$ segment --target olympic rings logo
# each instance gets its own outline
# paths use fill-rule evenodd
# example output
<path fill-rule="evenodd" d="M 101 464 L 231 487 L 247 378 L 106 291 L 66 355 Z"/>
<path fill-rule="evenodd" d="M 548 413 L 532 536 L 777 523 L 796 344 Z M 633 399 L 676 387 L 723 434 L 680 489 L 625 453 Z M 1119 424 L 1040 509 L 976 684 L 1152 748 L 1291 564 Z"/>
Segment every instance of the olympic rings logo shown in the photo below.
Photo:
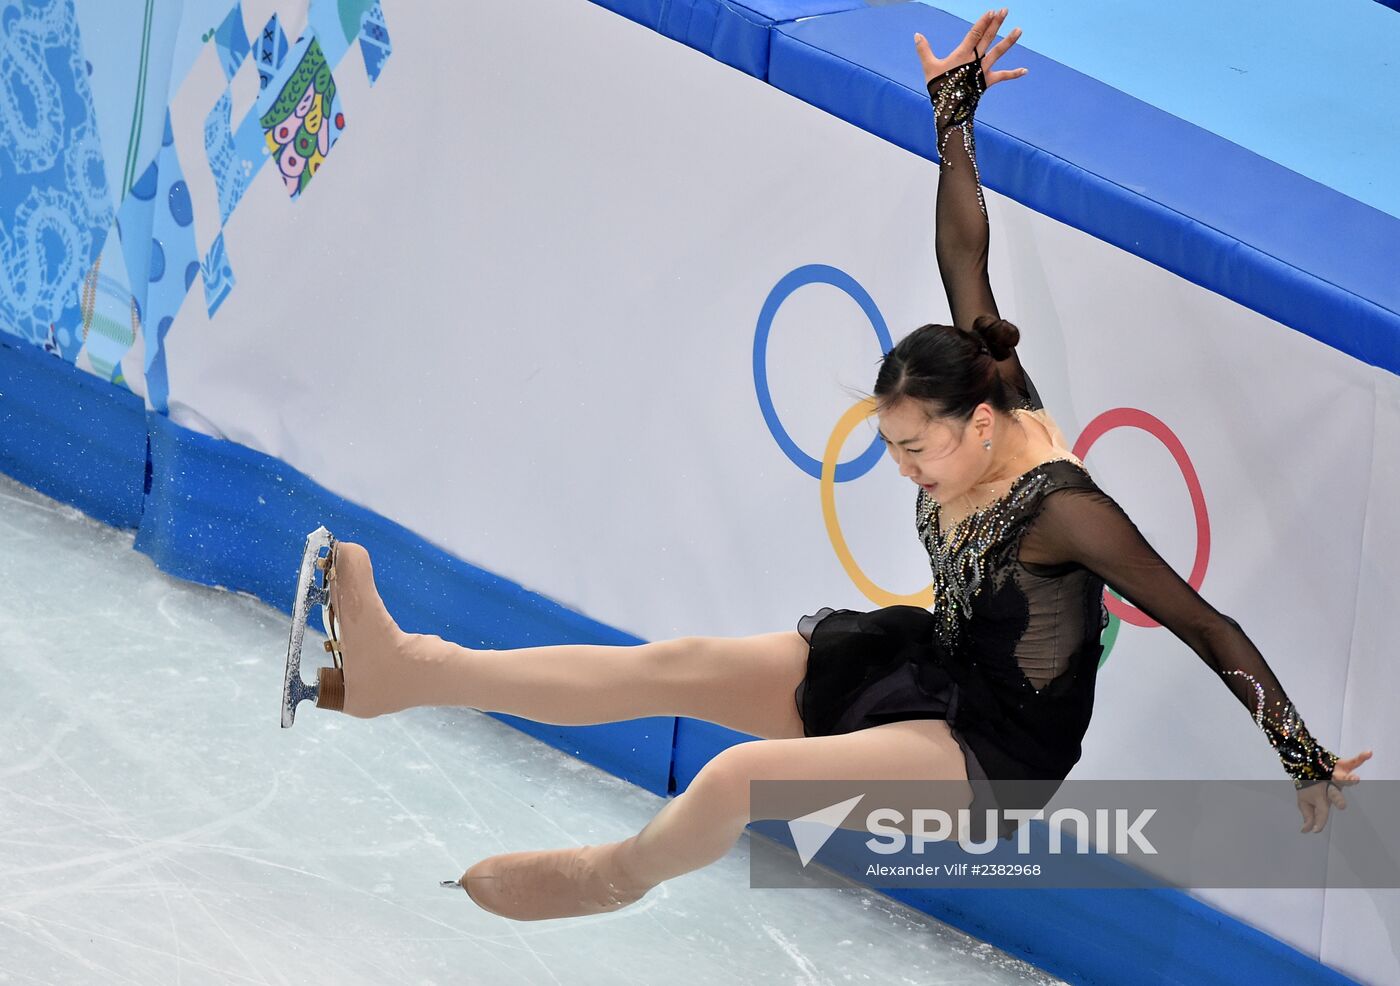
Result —
<path fill-rule="evenodd" d="M 754 383 L 760 410 L 774 440 L 793 464 L 819 482 L 824 523 L 831 544 L 844 570 L 864 596 L 877 606 L 912 605 L 930 609 L 934 604 L 931 584 L 917 592 L 901 594 L 877 585 L 859 566 L 844 538 L 835 502 L 835 484 L 862 478 L 884 457 L 877 435 L 859 456 L 843 463 L 838 461 L 847 440 L 855 428 L 874 414 L 873 400 L 858 401 L 838 418 L 819 460 L 802 450 L 785 430 L 773 404 L 767 375 L 767 346 L 775 316 L 786 299 L 806 284 L 826 284 L 843 291 L 857 303 L 870 322 L 883 353 L 887 353 L 894 344 L 883 316 L 868 292 L 850 275 L 829 265 L 813 264 L 799 267 L 781 278 L 768 295 L 760 311 L 754 337 L 753 358 Z M 1122 428 L 1140 429 L 1158 440 L 1172 456 L 1188 488 L 1196 525 L 1196 552 L 1187 582 L 1198 593 L 1210 559 L 1210 525 L 1203 489 L 1185 446 L 1164 421 L 1140 409 L 1116 408 L 1100 413 L 1086 426 L 1074 444 L 1072 453 L 1083 462 L 1094 445 L 1111 431 Z M 1107 660 L 1122 622 L 1150 629 L 1161 624 L 1105 586 L 1105 603 L 1111 618 L 1102 635 L 1103 650 L 1100 666 Z"/>

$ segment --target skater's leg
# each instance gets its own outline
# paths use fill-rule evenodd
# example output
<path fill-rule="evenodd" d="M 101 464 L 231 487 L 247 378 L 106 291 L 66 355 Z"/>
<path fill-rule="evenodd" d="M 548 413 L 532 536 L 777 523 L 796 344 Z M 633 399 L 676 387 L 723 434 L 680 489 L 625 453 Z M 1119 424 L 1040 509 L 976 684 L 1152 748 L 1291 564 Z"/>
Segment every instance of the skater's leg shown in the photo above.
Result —
<path fill-rule="evenodd" d="M 691 636 L 630 646 L 571 644 L 502 650 L 471 650 L 459 648 L 445 703 L 519 715 L 541 722 L 571 725 L 611 722 L 653 715 L 674 715 L 702 719 L 765 738 L 802 737 L 803 729 L 793 694 L 805 671 L 809 644 L 794 630 L 743 637 Z"/>
<path fill-rule="evenodd" d="M 749 783 L 755 780 L 918 780 L 951 782 L 939 786 L 937 806 L 951 812 L 969 805 L 973 797 L 962 752 L 943 720 L 916 720 L 888 724 L 836 736 L 752 741 L 727 748 L 706 764 L 685 792 L 668 802 L 640 833 L 620 842 L 558 850 L 504 854 L 484 860 L 469 869 L 460 882 L 479 905 L 504 916 L 527 920 L 597 913 L 616 909 L 640 898 L 657 883 L 717 861 L 733 846 L 750 820 Z"/>
<path fill-rule="evenodd" d="M 806 671 L 808 644 L 795 630 L 744 637 L 686 637 L 631 646 L 572 644 L 503 650 L 478 650 L 461 647 L 436 635 L 404 634 L 388 614 L 376 590 L 368 554 L 360 545 L 339 541 L 331 584 L 331 598 L 344 666 L 344 693 L 319 704 L 364 717 L 425 705 L 451 705 L 512 714 L 547 723 L 570 725 L 603 723 L 655 715 L 676 715 L 703 719 L 765 738 L 802 738 L 804 730 L 792 695 Z"/>
<path fill-rule="evenodd" d="M 944 801 L 937 806 L 952 811 L 966 807 L 973 801 L 964 755 L 944 720 L 932 719 L 896 722 L 839 735 L 789 740 L 751 741 L 726 748 L 701 769 L 687 790 L 666 804 L 620 857 L 628 873 L 651 885 L 701 867 L 722 857 L 735 843 L 750 820 L 750 780 L 932 780 L 954 782 L 937 788 Z"/>

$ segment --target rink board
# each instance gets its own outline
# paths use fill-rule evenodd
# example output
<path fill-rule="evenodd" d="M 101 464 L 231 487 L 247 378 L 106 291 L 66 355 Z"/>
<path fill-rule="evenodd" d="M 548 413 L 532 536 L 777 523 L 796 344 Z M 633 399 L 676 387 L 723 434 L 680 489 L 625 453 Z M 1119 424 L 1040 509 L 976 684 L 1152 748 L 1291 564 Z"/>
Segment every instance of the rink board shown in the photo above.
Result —
<path fill-rule="evenodd" d="M 895 334 L 947 315 L 933 266 L 931 124 L 907 40 L 918 29 L 943 48 L 964 26 L 919 4 L 612 3 L 613 10 L 556 0 L 541 10 L 385 11 L 396 48 L 373 89 L 348 55 L 333 66 L 350 123 L 316 180 L 296 202 L 265 168 L 225 219 L 205 159 L 207 114 L 227 84 L 213 49 L 194 40 L 223 14 L 211 1 L 169 29 L 171 145 L 161 144 L 162 99 L 151 98 L 141 147 L 178 151 L 192 201 L 196 252 L 225 244 L 236 282 L 212 314 L 210 286 L 190 289 L 165 336 L 149 323 L 128 384 L 158 412 L 143 421 L 121 390 L 102 411 L 35 360 L 9 372 L 0 432 L 6 470 L 113 523 L 140 523 L 139 546 L 173 575 L 244 590 L 285 607 L 283 581 L 306 530 L 329 517 L 368 541 L 393 580 L 385 595 L 404 624 L 509 647 L 563 639 L 631 642 L 689 633 L 743 634 L 789 628 L 822 605 L 873 606 L 835 556 L 814 478 L 759 411 L 764 393 L 796 450 L 818 457 L 853 388 L 869 387 L 879 323 Z M 1023 356 L 1071 442 L 1120 408 L 1153 414 L 1190 452 L 1209 509 L 1211 565 L 1202 592 L 1251 632 L 1318 735 L 1340 752 L 1386 747 L 1382 699 L 1396 690 L 1382 631 L 1396 584 L 1393 523 L 1367 508 L 1400 486 L 1397 284 L 1385 265 L 1400 243 L 1394 220 L 1027 51 L 1038 86 L 998 87 L 984 100 L 978 139 L 993 226 L 992 276 L 1004 313 L 1024 327 Z M 1238 705 L 1165 630 L 1126 626 L 1100 680 L 1100 703 L 1079 770 L 1084 776 L 1277 776 L 1278 763 Z M 927 898 L 921 904 L 1064 976 L 1109 982 L 1152 954 L 1164 970 L 1194 955 L 1231 980 L 1261 967 L 1256 948 L 1275 949 L 1295 982 L 1327 970 L 1191 898 L 1077 894 L 1086 933 L 1120 921 L 1108 952 L 1062 948 L 1030 894 Z M 1197 538 L 1181 478 L 1155 441 L 1122 428 L 1085 460 L 1178 571 L 1189 570 Z M 1376 930 L 1369 901 L 1311 891 L 1292 895 L 1201 894 L 1237 916 L 1369 979 L 1393 967 L 1336 928 Z M 679 789 L 736 733 L 662 718 L 622 732 L 553 731 L 552 741 L 658 791 Z M 840 524 L 869 577 L 904 592 L 927 584 L 927 564 L 912 536 L 912 499 L 885 464 L 880 482 L 838 477 Z M 101 112 L 114 60 L 134 47 L 113 28 L 90 54 L 103 139 L 132 123 Z M 1199 696 L 1200 728 L 1184 732 L 1139 714 L 1166 690 Z M 405 172 L 403 135 L 425 133 L 443 143 Z M 444 87 L 473 94 L 451 121 L 423 94 Z M 441 79 L 437 49 L 453 37 L 463 76 Z M 782 284 L 792 289 L 756 347 L 761 313 Z M 1180 933 L 1161 940 L 1164 900 L 1181 907 Z M 839 457 L 854 464 L 871 436 L 858 430 Z M 1205 913 L 1222 929 L 1211 938 L 1183 915 Z M 110 460 L 79 454 L 81 427 Z M 242 5 L 253 33 L 270 3 Z M 1133 139 L 1108 139 L 1099 123 L 1107 115 Z M 39 389 L 16 403 L 22 375 Z M 123 149 L 103 146 L 112 173 Z"/>

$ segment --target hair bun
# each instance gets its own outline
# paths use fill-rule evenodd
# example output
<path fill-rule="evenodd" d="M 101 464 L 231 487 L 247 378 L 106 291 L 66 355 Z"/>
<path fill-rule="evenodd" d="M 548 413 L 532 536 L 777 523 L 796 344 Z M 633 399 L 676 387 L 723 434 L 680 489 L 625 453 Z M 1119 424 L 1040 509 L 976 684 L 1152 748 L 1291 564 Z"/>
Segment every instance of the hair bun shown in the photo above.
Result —
<path fill-rule="evenodd" d="M 977 317 L 973 324 L 973 330 L 987 345 L 991 357 L 998 362 L 1008 359 L 1019 341 L 1020 335 L 1018 327 L 1007 320 L 986 314 Z"/>

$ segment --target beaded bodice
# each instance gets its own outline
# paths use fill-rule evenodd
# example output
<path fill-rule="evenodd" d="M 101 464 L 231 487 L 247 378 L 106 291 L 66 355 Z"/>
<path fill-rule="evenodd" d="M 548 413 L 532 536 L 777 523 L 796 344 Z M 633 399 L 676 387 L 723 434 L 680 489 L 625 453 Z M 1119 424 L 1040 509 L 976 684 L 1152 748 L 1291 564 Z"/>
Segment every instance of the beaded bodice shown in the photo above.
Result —
<path fill-rule="evenodd" d="M 942 529 L 940 504 L 921 489 L 916 504 L 916 524 L 919 535 L 929 555 L 933 578 L 934 612 L 941 644 L 951 650 L 959 646 L 961 626 L 971 618 L 973 598 L 990 574 L 989 567 L 993 550 L 1003 543 L 1027 514 L 1026 508 L 1045 487 L 1048 480 L 1045 461 L 1014 479 L 1006 493 L 958 521 L 946 532 Z M 1048 461 L 1074 461 L 1069 459 L 1057 458 Z"/>
<path fill-rule="evenodd" d="M 1337 758 L 1313 738 L 1265 661 L 1236 621 L 1215 611 L 1160 558 L 1113 499 L 1099 489 L 1077 458 L 1067 456 L 1043 462 L 1014 479 L 1006 493 L 943 530 L 939 503 L 920 489 L 916 501 L 916 528 L 930 559 L 934 599 L 934 633 L 949 661 L 976 674 L 1020 710 L 1024 694 L 1044 695 L 1090 689 L 1097 665 L 1099 634 L 1108 622 L 1103 586 L 1110 585 L 1126 600 L 1154 616 L 1195 651 L 1228 684 L 1270 742 L 1297 785 L 1329 778 Z"/>

